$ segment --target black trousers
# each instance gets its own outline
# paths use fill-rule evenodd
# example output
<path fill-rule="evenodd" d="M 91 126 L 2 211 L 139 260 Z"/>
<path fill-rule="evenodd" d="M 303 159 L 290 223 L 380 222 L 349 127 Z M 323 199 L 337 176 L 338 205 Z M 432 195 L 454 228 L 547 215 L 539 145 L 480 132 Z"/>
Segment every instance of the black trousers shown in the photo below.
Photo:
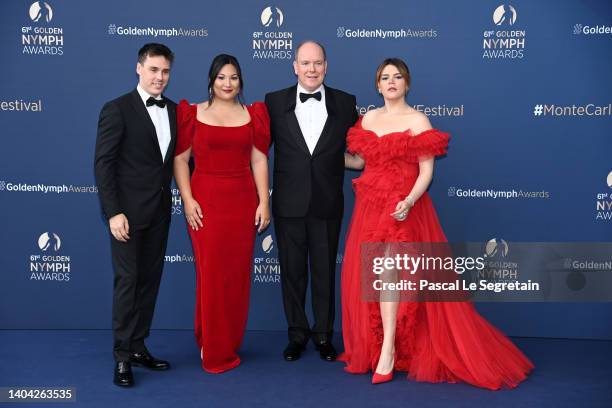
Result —
<path fill-rule="evenodd" d="M 162 274 L 170 221 L 169 215 L 149 225 L 140 227 L 130 225 L 129 235 L 130 239 L 126 243 L 116 240 L 111 234 L 111 249 L 114 272 L 112 323 L 114 339 L 114 357 L 116 361 L 128 361 L 130 353 L 146 351 L 144 339 L 148 337 Z"/>
<path fill-rule="evenodd" d="M 282 293 L 285 312 L 288 324 L 288 334 L 289 340 L 305 345 L 311 335 L 315 343 L 331 341 L 335 314 L 335 270 L 341 219 L 322 219 L 310 216 L 300 218 L 275 217 L 274 221 L 280 260 Z M 310 265 L 311 297 L 314 319 L 314 324 L 310 327 L 305 310 L 305 302 L 308 283 L 308 271 Z"/>

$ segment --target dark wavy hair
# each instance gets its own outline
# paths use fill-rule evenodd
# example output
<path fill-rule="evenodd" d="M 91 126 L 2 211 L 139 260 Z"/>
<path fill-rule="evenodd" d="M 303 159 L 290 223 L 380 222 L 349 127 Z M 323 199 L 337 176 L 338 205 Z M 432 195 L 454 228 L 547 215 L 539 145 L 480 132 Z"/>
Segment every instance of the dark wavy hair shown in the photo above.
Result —
<path fill-rule="evenodd" d="M 214 101 L 215 96 L 213 90 L 213 85 L 221 69 L 227 64 L 234 66 L 238 75 L 240 89 L 238 95 L 238 99 L 241 104 L 244 105 L 243 98 L 243 94 L 244 84 L 241 69 L 238 60 L 234 56 L 226 54 L 218 54 L 213 60 L 210 67 L 208 77 L 209 77 L 208 92 L 209 107 Z"/>

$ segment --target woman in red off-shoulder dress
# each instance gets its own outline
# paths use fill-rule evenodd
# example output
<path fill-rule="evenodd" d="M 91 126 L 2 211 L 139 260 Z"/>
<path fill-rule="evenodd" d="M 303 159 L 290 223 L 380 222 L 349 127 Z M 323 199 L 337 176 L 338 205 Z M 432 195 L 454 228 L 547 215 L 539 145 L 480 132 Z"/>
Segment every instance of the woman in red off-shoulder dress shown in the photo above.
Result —
<path fill-rule="evenodd" d="M 182 198 L 195 258 L 196 280 L 195 337 L 200 350 L 204 370 L 211 373 L 219 373 L 232 369 L 241 363 L 237 353 L 243 337 L 247 320 L 254 240 L 256 231 L 262 231 L 270 223 L 267 154 L 270 142 L 268 116 L 265 104 L 259 102 L 249 106 L 242 105 L 239 98 L 243 85 L 239 62 L 232 56 L 221 54 L 213 60 L 209 73 L 209 101 L 193 106 L 183 99 L 177 108 L 178 138 L 174 166 L 175 176 Z M 194 159 L 195 169 L 190 179 L 188 163 L 192 155 Z"/>
<path fill-rule="evenodd" d="M 353 182 L 356 200 L 345 248 L 342 271 L 342 309 L 344 352 L 338 359 L 346 363 L 345 370 L 351 373 L 373 372 L 372 383 L 380 383 L 392 380 L 394 370 L 407 372 L 410 379 L 429 382 L 465 382 L 488 389 L 513 388 L 526 378 L 534 365 L 502 333 L 481 317 L 470 302 L 430 302 L 366 301 L 362 299 L 360 259 L 361 244 L 367 242 L 447 242 L 427 190 L 433 175 L 434 156 L 446 154 L 449 135 L 432 128 L 426 116 L 406 104 L 405 96 L 410 84 L 410 75 L 405 63 L 398 59 L 386 59 L 377 70 L 376 84 L 385 101 L 385 106 L 370 112 L 349 131 L 346 166 L 358 169 L 365 167 L 363 174 Z"/>

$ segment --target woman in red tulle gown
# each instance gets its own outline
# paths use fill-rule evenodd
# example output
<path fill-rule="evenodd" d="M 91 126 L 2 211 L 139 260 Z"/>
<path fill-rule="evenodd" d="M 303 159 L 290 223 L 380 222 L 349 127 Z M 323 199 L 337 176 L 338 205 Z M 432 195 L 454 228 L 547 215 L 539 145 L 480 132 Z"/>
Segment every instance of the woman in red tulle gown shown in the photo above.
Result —
<path fill-rule="evenodd" d="M 373 372 L 372 383 L 391 381 L 394 370 L 407 372 L 410 379 L 429 382 L 465 382 L 491 390 L 516 387 L 534 366 L 503 334 L 481 317 L 470 302 L 405 302 L 391 301 L 369 302 L 362 300 L 360 269 L 360 245 L 365 242 L 447 242 L 427 190 L 433 175 L 434 157 L 446 154 L 449 135 L 432 128 L 426 116 L 406 104 L 405 97 L 411 80 L 406 64 L 401 59 L 386 59 L 377 70 L 376 84 L 385 101 L 384 107 L 369 112 L 348 132 L 346 166 L 358 169 L 365 167 L 363 174 L 353 181 L 356 199 L 346 244 L 342 273 L 342 305 L 344 352 L 338 359 L 347 363 L 345 370 L 351 373 Z"/>
<path fill-rule="evenodd" d="M 265 104 L 257 102 L 250 106 L 243 105 L 239 98 L 243 84 L 240 67 L 237 60 L 232 56 L 221 54 L 213 60 L 209 73 L 209 101 L 192 106 L 183 99 L 177 107 L 178 139 L 174 164 L 175 178 L 181 194 L 195 259 L 196 282 L 195 335 L 201 352 L 202 366 L 207 372 L 220 373 L 235 367 L 241 363 L 237 352 L 242 340 L 247 320 L 252 262 L 255 233 L 267 227 L 270 222 L 267 155 L 269 144 L 269 121 Z M 188 162 L 193 155 L 195 168 L 190 180 Z"/>

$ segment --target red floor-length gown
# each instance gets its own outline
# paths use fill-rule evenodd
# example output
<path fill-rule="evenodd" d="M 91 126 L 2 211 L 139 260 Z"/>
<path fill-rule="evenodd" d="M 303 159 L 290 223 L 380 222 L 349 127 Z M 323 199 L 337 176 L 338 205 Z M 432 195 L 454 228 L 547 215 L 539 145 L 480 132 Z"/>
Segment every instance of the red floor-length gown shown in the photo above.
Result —
<path fill-rule="evenodd" d="M 241 363 L 237 353 L 243 337 L 247 320 L 253 251 L 256 228 L 255 216 L 258 200 L 250 162 L 253 147 L 267 155 L 270 142 L 268 116 L 265 104 L 257 103 L 247 107 L 251 121 L 243 126 L 228 127 L 209 125 L 197 120 L 197 107 L 182 99 L 177 109 L 178 138 L 176 150 L 177 156 L 191 146 L 195 164 L 195 169 L 191 178 L 191 188 L 194 199 L 200 204 L 203 214 L 203 227 L 195 231 L 189 227 L 196 267 L 196 283 L 195 336 L 202 355 L 202 366 L 207 372 L 220 373 L 233 368 Z"/>
<path fill-rule="evenodd" d="M 379 359 L 383 336 L 383 332 L 379 303 L 362 301 L 361 297 L 360 276 L 360 244 L 364 242 L 447 242 L 428 193 L 424 193 L 410 210 L 406 221 L 397 221 L 390 216 L 398 202 L 411 191 L 419 172 L 418 159 L 446 154 L 449 135 L 433 128 L 413 136 L 410 130 L 380 136 L 361 127 L 361 119 L 348 133 L 348 149 L 365 159 L 366 166 L 362 175 L 353 181 L 356 200 L 346 244 L 342 270 L 342 304 L 343 334 L 345 351 L 338 359 L 347 363 L 345 370 L 351 373 L 364 373 L 375 370 Z M 513 388 L 523 381 L 534 366 L 502 333 L 480 316 L 471 302 L 399 302 L 395 343 L 396 354 L 395 370 L 407 372 L 410 379 L 427 382 L 464 382 L 488 389 Z"/>

